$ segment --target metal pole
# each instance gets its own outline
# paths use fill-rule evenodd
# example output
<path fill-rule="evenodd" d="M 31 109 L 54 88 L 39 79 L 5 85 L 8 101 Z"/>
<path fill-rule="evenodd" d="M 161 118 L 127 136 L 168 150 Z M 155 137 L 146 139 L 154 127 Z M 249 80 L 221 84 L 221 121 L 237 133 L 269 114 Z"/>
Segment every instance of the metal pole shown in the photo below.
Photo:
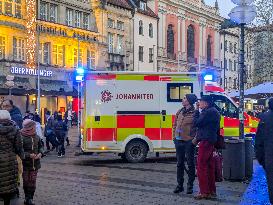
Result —
<path fill-rule="evenodd" d="M 224 77 L 223 81 L 224 85 L 224 90 L 226 90 L 226 51 L 225 36 L 226 35 L 224 32 Z"/>
<path fill-rule="evenodd" d="M 80 136 L 80 82 L 78 82 L 78 111 L 77 115 L 78 121 L 78 127 L 77 125 L 78 131 L 78 136 Z"/>
<path fill-rule="evenodd" d="M 37 102 L 37 114 L 40 115 L 41 104 L 40 101 L 41 96 L 40 85 L 40 64 L 39 66 L 40 62 L 40 35 L 39 30 L 38 28 L 37 37 L 38 37 L 37 44 L 37 50 L 38 48 L 37 57 L 37 83 L 38 85 L 37 86 L 38 96 L 37 99 L 38 97 Z"/>
<path fill-rule="evenodd" d="M 240 85 L 239 108 L 239 118 L 240 122 L 239 131 L 239 137 L 240 139 L 244 139 L 244 70 L 245 68 L 244 59 L 245 61 L 244 56 L 245 50 L 244 52 L 245 38 L 245 24 L 241 24 L 240 27 L 241 27 L 240 42 L 240 70 L 239 68 L 240 76 Z"/>

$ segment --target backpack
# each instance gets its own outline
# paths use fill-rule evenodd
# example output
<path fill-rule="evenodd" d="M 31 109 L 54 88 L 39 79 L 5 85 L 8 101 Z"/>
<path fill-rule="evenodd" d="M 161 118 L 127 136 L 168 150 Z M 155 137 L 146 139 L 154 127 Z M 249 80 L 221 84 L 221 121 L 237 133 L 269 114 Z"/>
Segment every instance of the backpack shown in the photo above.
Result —
<path fill-rule="evenodd" d="M 59 138 L 64 138 L 67 130 L 65 123 L 61 121 L 60 121 L 56 122 L 56 123 L 54 127 L 55 132 L 56 136 L 59 140 Z"/>

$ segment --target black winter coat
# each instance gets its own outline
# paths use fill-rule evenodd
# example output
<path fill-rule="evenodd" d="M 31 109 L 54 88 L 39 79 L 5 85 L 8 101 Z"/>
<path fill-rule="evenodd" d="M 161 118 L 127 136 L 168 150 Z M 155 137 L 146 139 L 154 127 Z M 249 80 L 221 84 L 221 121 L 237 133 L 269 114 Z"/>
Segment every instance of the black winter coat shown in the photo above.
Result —
<path fill-rule="evenodd" d="M 19 109 L 20 108 L 18 108 L 15 106 L 13 106 L 12 110 L 10 112 L 11 119 L 15 122 L 16 122 L 17 126 L 21 129 L 22 128 L 23 118 L 21 113 Z"/>
<path fill-rule="evenodd" d="M 22 139 L 19 130 L 16 125 L 15 122 L 11 121 L 0 121 L 0 194 L 9 194 L 15 193 L 18 185 L 17 186 L 18 174 L 18 165 L 16 157 L 16 154 L 23 158 L 24 156 L 23 148 L 22 143 Z"/>
<path fill-rule="evenodd" d="M 257 159 L 259 162 L 264 168 L 266 172 L 269 192 L 270 198 L 271 203 L 273 204 L 273 112 L 272 110 L 262 114 L 260 118 L 260 121 L 256 135 L 255 142 L 255 150 Z"/>
<path fill-rule="evenodd" d="M 30 154 L 36 154 L 36 155 L 40 153 L 42 154 L 43 153 L 43 149 L 41 141 L 39 136 L 35 135 L 36 136 L 26 136 L 22 135 L 23 139 L 23 146 L 25 154 L 25 158 L 23 161 L 23 169 L 26 170 L 37 170 L 41 168 L 41 166 L 40 159 L 38 159 L 34 160 L 30 158 Z"/>
<path fill-rule="evenodd" d="M 212 144 L 214 144 L 217 142 L 217 138 L 218 132 L 220 128 L 220 115 L 216 108 L 212 107 L 208 107 L 210 108 L 204 109 L 200 114 L 199 111 L 196 111 L 194 119 L 194 125 L 197 129 L 197 133 L 196 136 L 197 142 L 204 141 L 208 141 Z"/>

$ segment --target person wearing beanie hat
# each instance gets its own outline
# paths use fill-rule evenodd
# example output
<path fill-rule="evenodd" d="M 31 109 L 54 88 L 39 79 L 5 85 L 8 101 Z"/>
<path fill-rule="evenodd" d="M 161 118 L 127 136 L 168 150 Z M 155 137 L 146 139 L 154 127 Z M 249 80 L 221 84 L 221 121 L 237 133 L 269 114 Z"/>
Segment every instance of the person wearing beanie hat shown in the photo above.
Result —
<path fill-rule="evenodd" d="M 25 194 L 25 204 L 28 205 L 33 205 L 33 199 L 36 188 L 36 182 L 38 171 L 41 167 L 41 165 L 40 160 L 42 156 L 43 150 L 42 144 L 39 136 L 37 136 L 36 131 L 36 124 L 33 120 L 27 119 L 23 121 L 23 128 L 21 129 L 21 133 L 23 137 L 23 146 L 25 153 L 25 159 L 23 159 L 23 187 Z"/>
<path fill-rule="evenodd" d="M 216 198 L 215 173 L 215 162 L 213 158 L 214 146 L 217 141 L 218 132 L 220 129 L 220 114 L 217 110 L 213 105 L 213 98 L 208 95 L 203 95 L 199 103 L 199 108 L 202 110 L 201 113 L 197 112 L 195 116 L 194 123 L 197 129 L 196 137 L 193 141 L 193 143 L 199 143 L 198 155 L 197 160 L 197 175 L 199 183 L 200 193 L 194 198 L 198 200 L 213 198 Z"/>
<path fill-rule="evenodd" d="M 273 151 L 273 102 L 273 98 L 270 98 L 268 102 L 269 110 L 266 112 L 261 114 L 260 121 L 258 127 L 258 128 L 255 139 L 255 149 L 256 157 L 258 161 L 263 167 L 265 169 L 267 180 L 268 189 L 269 193 L 270 203 L 273 204 Z"/>
<path fill-rule="evenodd" d="M 24 156 L 22 140 L 18 127 L 15 122 L 11 120 L 10 113 L 6 110 L 0 110 L 0 160 L 1 158 L 0 167 L 0 198 L 4 200 L 4 205 L 9 205 L 11 200 L 18 197 L 18 181 L 19 175 L 18 168 L 18 164 L 16 163 L 17 157 L 23 158 Z"/>
<path fill-rule="evenodd" d="M 195 129 L 193 125 L 195 110 L 194 105 L 197 101 L 196 95 L 192 94 L 186 94 L 182 102 L 182 108 L 178 110 L 175 119 L 173 126 L 173 139 L 175 144 L 177 160 L 177 182 L 178 184 L 173 193 L 179 193 L 184 191 L 184 166 L 185 160 L 187 160 L 188 168 L 189 170 L 188 172 L 187 194 L 193 194 L 193 185 L 195 178 L 195 172 L 194 155 L 195 147 L 192 142 L 195 135 Z"/>

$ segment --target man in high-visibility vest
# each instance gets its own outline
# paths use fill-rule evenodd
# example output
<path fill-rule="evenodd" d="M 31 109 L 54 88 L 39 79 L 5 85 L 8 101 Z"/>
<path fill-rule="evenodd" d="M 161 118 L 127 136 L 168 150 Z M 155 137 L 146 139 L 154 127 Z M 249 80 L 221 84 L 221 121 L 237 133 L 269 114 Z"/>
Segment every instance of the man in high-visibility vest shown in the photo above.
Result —
<path fill-rule="evenodd" d="M 269 107 L 269 111 L 266 112 L 261 115 L 260 120 L 260 121 L 256 135 L 255 142 L 255 150 L 257 159 L 261 165 L 262 165 L 266 172 L 268 188 L 269 191 L 270 201 L 273 205 L 273 98 L 271 98 L 268 103 Z"/>

